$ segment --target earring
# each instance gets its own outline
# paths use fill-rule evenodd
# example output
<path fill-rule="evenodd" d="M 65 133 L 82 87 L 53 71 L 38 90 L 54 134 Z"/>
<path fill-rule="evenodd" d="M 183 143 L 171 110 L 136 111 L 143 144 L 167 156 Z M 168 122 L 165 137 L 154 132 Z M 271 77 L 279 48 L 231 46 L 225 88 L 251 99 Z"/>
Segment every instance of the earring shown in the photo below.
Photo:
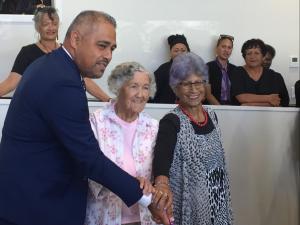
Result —
<path fill-rule="evenodd" d="M 35 33 L 35 37 L 39 43 L 40 40 L 40 36 L 39 32 L 36 31 Z"/>

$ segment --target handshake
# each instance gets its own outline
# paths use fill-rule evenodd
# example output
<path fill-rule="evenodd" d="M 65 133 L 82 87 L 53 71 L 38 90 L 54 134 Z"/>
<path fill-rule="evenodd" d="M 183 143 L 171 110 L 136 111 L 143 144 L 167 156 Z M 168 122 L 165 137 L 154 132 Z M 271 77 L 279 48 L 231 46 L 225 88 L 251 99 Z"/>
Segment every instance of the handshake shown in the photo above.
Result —
<path fill-rule="evenodd" d="M 156 224 L 172 225 L 174 224 L 173 209 L 172 205 L 173 201 L 172 194 L 171 190 L 169 186 L 168 178 L 164 176 L 159 176 L 155 179 L 155 183 L 153 187 L 152 185 L 149 181 L 142 177 L 137 177 L 138 181 L 139 179 L 141 189 L 143 189 L 143 194 L 146 195 L 152 194 L 151 203 L 148 207 L 148 208 L 152 215 L 152 219 Z"/>

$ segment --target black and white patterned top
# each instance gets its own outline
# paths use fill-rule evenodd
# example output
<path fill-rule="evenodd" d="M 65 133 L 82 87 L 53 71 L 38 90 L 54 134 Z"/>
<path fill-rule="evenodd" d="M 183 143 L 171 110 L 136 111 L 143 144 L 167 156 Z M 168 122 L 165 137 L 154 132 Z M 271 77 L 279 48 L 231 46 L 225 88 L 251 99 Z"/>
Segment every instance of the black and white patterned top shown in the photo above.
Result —
<path fill-rule="evenodd" d="M 170 163 L 166 163 L 169 167 L 170 184 L 174 196 L 173 198 L 175 225 L 229 225 L 233 224 L 228 176 L 225 166 L 225 158 L 220 136 L 220 131 L 215 113 L 210 108 L 204 108 L 208 113 L 209 119 L 206 127 L 199 131 L 196 127 L 182 111 L 178 106 L 168 115 L 176 116 L 180 125 L 177 134 L 175 147 L 172 153 L 173 157 Z M 154 167 L 154 176 L 162 175 L 157 167 L 159 157 L 158 153 L 163 151 L 156 149 L 160 147 L 159 142 L 155 150 Z M 158 133 L 158 142 L 160 138 Z"/>

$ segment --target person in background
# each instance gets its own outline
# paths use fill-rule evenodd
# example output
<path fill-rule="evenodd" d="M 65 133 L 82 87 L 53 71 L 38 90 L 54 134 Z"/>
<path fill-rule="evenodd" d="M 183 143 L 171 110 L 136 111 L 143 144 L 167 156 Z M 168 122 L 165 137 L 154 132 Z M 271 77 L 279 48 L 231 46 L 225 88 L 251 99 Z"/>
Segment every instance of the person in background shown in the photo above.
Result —
<path fill-rule="evenodd" d="M 205 97 L 205 82 L 208 77 L 207 67 L 204 61 L 197 55 L 193 53 L 185 53 L 176 57 L 173 61 L 170 72 L 170 85 L 178 98 L 178 106 L 160 120 L 158 134 L 154 152 L 153 169 L 153 174 L 155 182 L 155 188 L 170 195 L 173 193 L 173 202 L 174 224 L 179 225 L 185 224 L 192 225 L 232 225 L 232 215 L 229 185 L 229 179 L 226 168 L 224 151 L 221 140 L 221 136 L 217 118 L 213 110 L 202 105 L 202 102 Z"/>
<path fill-rule="evenodd" d="M 259 39 L 251 39 L 246 41 L 243 45 L 241 50 L 243 57 L 245 61 L 245 65 L 237 67 L 233 72 L 231 80 L 232 90 L 231 88 L 233 101 L 236 105 L 257 106 L 289 106 L 289 97 L 287 89 L 283 79 L 281 75 L 277 73 L 270 69 L 263 68 L 263 59 L 266 53 L 266 49 L 265 45 L 263 41 Z"/>
<path fill-rule="evenodd" d="M 295 84 L 295 91 L 296 103 L 296 107 L 300 107 L 300 80 L 298 80 Z"/>
<path fill-rule="evenodd" d="M 42 8 L 47 6 L 51 6 L 51 0 L 19 0 L 16 9 L 16 14 L 33 14 L 37 9 Z"/>
<path fill-rule="evenodd" d="M 158 103 L 175 104 L 176 98 L 175 94 L 174 93 L 169 85 L 169 75 L 171 66 L 174 58 L 178 55 L 183 53 L 190 52 L 190 49 L 185 36 L 180 34 L 176 34 L 174 35 L 170 35 L 167 40 L 170 47 L 170 61 L 167 62 L 159 66 L 159 68 L 154 72 L 157 89 L 157 90 L 153 99 L 151 102 L 156 103 Z"/>
<path fill-rule="evenodd" d="M 183 53 L 190 52 L 190 48 L 185 36 L 178 34 L 170 35 L 167 40 L 170 47 L 170 57 L 171 57 L 170 61 L 160 65 L 158 69 L 154 72 L 157 88 L 156 94 L 155 94 L 154 98 L 149 101 L 152 103 L 176 104 L 176 96 L 169 85 L 169 78 L 170 68 L 175 57 Z M 207 85 L 206 88 L 207 89 L 206 94 L 206 99 L 208 103 L 213 104 L 218 104 L 216 98 L 211 94 L 211 90 L 209 85 Z"/>
<path fill-rule="evenodd" d="M 230 94 L 231 86 L 231 80 L 232 72 L 236 66 L 228 62 L 231 55 L 233 49 L 233 45 L 234 37 L 229 35 L 220 35 L 216 47 L 216 59 L 207 63 L 208 67 L 209 75 L 209 82 L 211 87 L 211 91 L 212 95 L 216 98 L 216 104 L 231 105 L 231 92 Z"/>
<path fill-rule="evenodd" d="M 16 12 L 16 8 L 19 1 L 20 0 L 0 0 L 0 14 L 15 14 Z"/>
<path fill-rule="evenodd" d="M 144 177 L 149 180 L 151 179 L 152 169 L 153 150 L 158 128 L 158 121 L 152 118 L 143 111 L 148 100 L 155 92 L 155 85 L 154 76 L 146 70 L 143 66 L 136 62 L 125 62 L 115 67 L 108 79 L 108 84 L 110 91 L 116 95 L 116 99 L 107 104 L 104 108 L 96 111 L 91 114 L 90 119 L 91 125 L 101 150 L 104 154 L 121 168 L 134 177 Z M 151 215 L 147 208 L 136 204 L 128 208 L 121 200 L 118 196 L 90 179 L 89 183 L 90 191 L 87 202 L 86 225 L 119 224 L 128 224 L 133 225 L 140 224 L 144 225 L 149 224 L 154 224 L 151 218 Z M 163 196 L 165 193 L 156 193 Z"/>
<path fill-rule="evenodd" d="M 12 69 L 10 73 L 6 79 L 0 83 L 0 96 L 3 96 L 14 90 L 15 90 L 21 79 L 24 72 L 28 66 L 38 58 L 53 51 L 54 50 L 60 47 L 60 45 L 57 41 L 58 32 L 59 26 L 59 17 L 55 8 L 47 6 L 37 10 L 33 18 L 35 29 L 39 35 L 39 39 L 37 43 L 32 44 L 22 47 L 16 58 Z M 93 81 L 89 78 L 84 78 L 86 86 L 87 91 L 101 101 L 109 101 L 110 97 Z"/>
<path fill-rule="evenodd" d="M 169 224 L 165 210 L 166 200 L 161 198 L 156 204 L 151 202 L 151 196 L 142 195 L 145 182 L 140 182 L 117 166 L 101 152 L 98 142 L 95 137 L 90 124 L 88 104 L 83 82 L 83 77 L 100 78 L 111 60 L 113 51 L 116 47 L 116 22 L 114 18 L 104 12 L 89 10 L 79 13 L 68 28 L 63 45 L 50 53 L 39 58 L 28 66 L 15 92 L 8 109 L 3 127 L 0 151 L 0 225 L 84 225 L 88 186 L 88 179 L 94 180 L 110 190 L 121 198 L 128 207 L 133 205 L 137 202 L 149 208 L 154 217 L 160 219 L 163 224 Z"/>
<path fill-rule="evenodd" d="M 267 69 L 271 69 L 270 68 L 272 64 L 272 62 L 276 54 L 276 51 L 275 50 L 271 45 L 265 44 L 266 48 L 266 53 L 263 59 L 263 67 Z"/>

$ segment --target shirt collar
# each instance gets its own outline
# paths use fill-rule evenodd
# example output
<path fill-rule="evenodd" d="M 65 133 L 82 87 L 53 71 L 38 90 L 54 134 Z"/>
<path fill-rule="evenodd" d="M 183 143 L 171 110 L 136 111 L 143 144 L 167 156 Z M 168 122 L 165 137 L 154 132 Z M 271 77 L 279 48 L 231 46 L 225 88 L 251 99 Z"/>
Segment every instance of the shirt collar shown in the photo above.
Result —
<path fill-rule="evenodd" d="M 73 60 L 72 56 L 71 55 L 63 45 L 62 44 L 62 48 L 71 59 Z M 84 90 L 86 90 L 86 86 L 82 75 L 80 74 L 81 79 Z"/>
<path fill-rule="evenodd" d="M 226 65 L 224 68 L 223 66 L 220 62 L 216 56 L 216 60 L 215 60 L 220 69 L 222 69 L 226 71 L 227 71 L 228 62 L 228 60 Z"/>
<path fill-rule="evenodd" d="M 73 59 L 71 55 L 63 45 L 62 46 L 63 50 L 66 52 L 69 57 L 73 60 Z"/>

